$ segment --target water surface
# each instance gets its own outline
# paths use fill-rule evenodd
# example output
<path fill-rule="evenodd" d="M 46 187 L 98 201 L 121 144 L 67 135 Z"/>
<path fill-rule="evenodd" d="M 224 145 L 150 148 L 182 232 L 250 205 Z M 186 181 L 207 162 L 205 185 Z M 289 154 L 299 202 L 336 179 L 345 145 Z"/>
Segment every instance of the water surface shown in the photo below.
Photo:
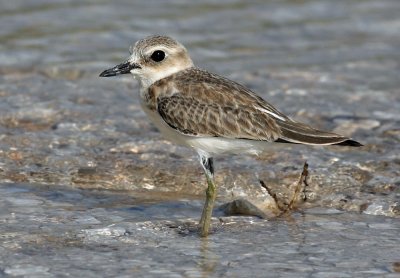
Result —
<path fill-rule="evenodd" d="M 91 276 L 214 277 L 270 276 L 339 277 L 395 276 L 399 269 L 400 130 L 399 27 L 400 4 L 397 0 L 373 1 L 207 1 L 188 3 L 184 1 L 73 1 L 18 0 L 0 2 L 0 205 L 0 274 L 46 277 L 69 275 Z M 309 200 L 291 217 L 265 220 L 247 216 L 226 217 L 220 210 L 216 211 L 213 234 L 205 241 L 197 237 L 195 225 L 201 211 L 205 181 L 196 155 L 191 151 L 165 141 L 140 109 L 137 83 L 129 76 L 110 79 L 98 78 L 99 72 L 125 60 L 130 43 L 150 34 L 165 34 L 175 37 L 186 46 L 197 65 L 228 77 L 249 87 L 294 119 L 353 137 L 366 145 L 362 148 L 311 148 L 292 146 L 277 149 L 257 158 L 238 155 L 216 158 L 216 179 L 219 186 L 219 205 L 242 196 L 258 204 L 271 199 L 259 183 L 261 179 L 276 192 L 284 194 L 289 186 L 297 181 L 305 160 L 309 163 Z"/>

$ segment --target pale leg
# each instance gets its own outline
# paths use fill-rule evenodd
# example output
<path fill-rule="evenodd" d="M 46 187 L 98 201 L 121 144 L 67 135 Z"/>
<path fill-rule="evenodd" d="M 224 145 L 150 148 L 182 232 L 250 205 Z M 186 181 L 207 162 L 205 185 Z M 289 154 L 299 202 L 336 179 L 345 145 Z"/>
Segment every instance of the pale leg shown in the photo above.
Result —
<path fill-rule="evenodd" d="M 214 173 L 213 158 L 204 156 L 205 155 L 200 155 L 200 159 L 206 176 L 208 186 L 206 192 L 206 199 L 205 204 L 203 208 L 202 215 L 199 223 L 200 229 L 200 236 L 204 237 L 208 236 L 210 225 L 213 208 L 217 193 L 216 190 L 216 186 L 214 182 Z"/>

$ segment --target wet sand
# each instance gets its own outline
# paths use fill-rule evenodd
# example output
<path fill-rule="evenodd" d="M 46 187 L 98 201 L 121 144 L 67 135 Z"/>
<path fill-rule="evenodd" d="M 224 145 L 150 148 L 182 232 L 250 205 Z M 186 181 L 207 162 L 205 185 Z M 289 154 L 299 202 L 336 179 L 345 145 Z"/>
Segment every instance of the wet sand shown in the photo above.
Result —
<path fill-rule="evenodd" d="M 267 272 L 277 277 L 370 277 L 376 275 L 395 277 L 399 271 L 400 161 L 400 81 L 399 77 L 400 40 L 398 36 L 400 5 L 398 1 L 283 1 L 268 2 L 212 1 L 196 3 L 145 1 L 138 5 L 127 1 L 100 2 L 84 1 L 31 1 L 0 3 L 0 214 L 0 275 L 39 277 L 67 276 L 230 277 L 254 276 L 263 278 Z M 259 157 L 237 155 L 216 158 L 216 180 L 219 186 L 218 205 L 240 198 L 264 205 L 273 202 L 259 180 L 282 196 L 287 195 L 291 185 L 297 181 L 305 160 L 309 165 L 307 201 L 289 216 L 266 219 L 248 216 L 226 216 L 221 209 L 216 209 L 213 234 L 205 241 L 197 236 L 195 224 L 199 219 L 204 197 L 205 181 L 195 153 L 164 140 L 140 109 L 137 83 L 129 76 L 111 79 L 98 78 L 98 73 L 128 58 L 128 45 L 144 36 L 157 33 L 173 36 L 187 47 L 196 65 L 228 77 L 249 87 L 292 118 L 355 138 L 366 145 L 362 148 L 314 148 L 291 145 L 275 149 Z"/>

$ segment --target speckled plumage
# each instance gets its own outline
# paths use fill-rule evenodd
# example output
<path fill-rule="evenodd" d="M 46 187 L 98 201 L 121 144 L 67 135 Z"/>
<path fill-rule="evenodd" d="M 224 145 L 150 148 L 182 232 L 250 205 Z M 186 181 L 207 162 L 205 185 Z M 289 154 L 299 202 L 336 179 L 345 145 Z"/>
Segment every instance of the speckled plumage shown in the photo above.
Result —
<path fill-rule="evenodd" d="M 195 68 L 189 68 L 160 80 L 151 85 L 147 92 L 148 107 L 157 111 L 166 123 L 186 135 L 249 139 L 272 141 L 276 140 L 281 131 L 272 117 L 255 108 L 270 109 L 271 106 L 243 86 L 211 73 Z M 272 110 L 282 117 L 287 118 L 277 111 Z"/>
<path fill-rule="evenodd" d="M 162 79 L 150 86 L 144 95 L 149 109 L 156 110 L 166 123 L 183 134 L 194 136 L 207 136 L 242 139 L 258 140 L 271 142 L 279 139 L 286 142 L 312 144 L 338 144 L 350 139 L 343 136 L 314 129 L 307 125 L 296 122 L 277 110 L 270 104 L 242 85 L 222 77 L 197 68 L 191 67 Z"/>

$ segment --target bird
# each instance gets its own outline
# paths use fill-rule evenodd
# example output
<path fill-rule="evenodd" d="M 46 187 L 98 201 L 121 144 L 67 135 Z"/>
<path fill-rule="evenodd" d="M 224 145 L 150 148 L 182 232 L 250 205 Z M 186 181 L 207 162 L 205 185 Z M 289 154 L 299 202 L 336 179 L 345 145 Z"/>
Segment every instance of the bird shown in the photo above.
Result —
<path fill-rule="evenodd" d="M 129 48 L 130 57 L 123 62 L 101 73 L 99 77 L 111 77 L 130 73 L 139 81 L 140 87 L 139 92 L 141 107 L 165 138 L 175 143 L 194 149 L 198 155 L 207 181 L 206 198 L 199 223 L 200 237 L 207 237 L 209 233 L 212 213 L 217 193 L 217 187 L 214 180 L 214 157 L 223 154 L 260 154 L 273 144 L 295 144 L 328 146 L 333 145 L 359 147 L 363 145 L 348 137 L 334 133 L 322 131 L 300 122 L 293 120 L 281 112 L 261 97 L 241 84 L 216 74 L 199 68 L 195 66 L 186 48 L 176 40 L 168 36 L 160 35 L 152 35 L 139 40 Z"/>

